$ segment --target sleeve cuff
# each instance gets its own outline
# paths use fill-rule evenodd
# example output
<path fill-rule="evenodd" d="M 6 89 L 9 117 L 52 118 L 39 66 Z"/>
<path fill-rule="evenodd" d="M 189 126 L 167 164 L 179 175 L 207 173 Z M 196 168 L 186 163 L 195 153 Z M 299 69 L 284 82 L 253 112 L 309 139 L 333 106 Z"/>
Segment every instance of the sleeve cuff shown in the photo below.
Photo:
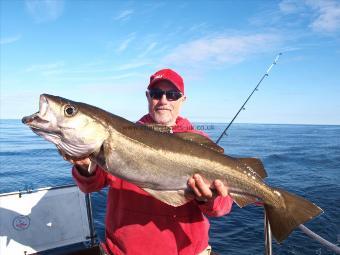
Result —
<path fill-rule="evenodd" d="M 216 217 L 225 215 L 226 214 L 230 212 L 232 206 L 232 202 L 233 202 L 230 196 L 225 197 L 219 196 L 216 197 L 216 198 L 207 202 L 203 202 L 197 201 L 197 203 L 202 212 L 208 216 Z"/>

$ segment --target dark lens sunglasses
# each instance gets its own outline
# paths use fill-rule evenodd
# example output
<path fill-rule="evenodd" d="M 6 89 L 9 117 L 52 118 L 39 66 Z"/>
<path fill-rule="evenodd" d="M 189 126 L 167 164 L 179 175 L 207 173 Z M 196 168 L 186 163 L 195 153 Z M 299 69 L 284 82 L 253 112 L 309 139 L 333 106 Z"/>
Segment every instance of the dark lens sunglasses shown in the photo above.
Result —
<path fill-rule="evenodd" d="M 167 100 L 171 101 L 175 101 L 182 97 L 184 95 L 179 91 L 164 91 L 160 89 L 150 89 L 149 92 L 150 97 L 153 99 L 160 100 L 163 96 L 165 93 Z"/>

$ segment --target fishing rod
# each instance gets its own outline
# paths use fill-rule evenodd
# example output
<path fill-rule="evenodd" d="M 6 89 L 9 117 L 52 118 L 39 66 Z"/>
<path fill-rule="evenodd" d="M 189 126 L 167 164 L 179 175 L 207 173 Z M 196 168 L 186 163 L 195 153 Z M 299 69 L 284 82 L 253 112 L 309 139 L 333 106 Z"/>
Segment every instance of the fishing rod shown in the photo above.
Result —
<path fill-rule="evenodd" d="M 254 89 L 243 104 L 231 121 L 216 141 L 217 145 L 221 139 L 224 135 L 227 135 L 226 132 L 232 124 L 242 110 L 246 110 L 244 108 L 246 104 L 254 93 L 256 90 L 257 92 L 259 86 L 265 78 L 269 76 L 269 72 L 270 72 L 274 65 L 276 65 L 282 53 L 279 53 L 274 60 L 265 73 L 261 78 Z M 327 249 L 332 251 L 336 253 L 336 254 L 340 254 L 340 247 L 328 241 L 315 233 L 302 224 L 298 226 L 301 231 L 308 236 L 321 244 L 327 248 Z M 265 233 L 265 255 L 272 255 L 272 246 L 271 229 L 268 218 L 265 211 L 264 223 Z"/>
<path fill-rule="evenodd" d="M 226 132 L 229 128 L 240 113 L 243 110 L 245 110 L 245 106 L 254 93 L 254 92 L 258 90 L 258 88 L 264 79 L 269 76 L 269 73 L 274 65 L 276 65 L 279 59 L 279 58 L 282 54 L 283 53 L 279 53 L 276 57 L 272 64 L 269 67 L 265 73 L 261 78 L 254 89 L 243 104 L 231 121 L 219 137 L 216 141 L 216 144 L 218 144 L 223 136 L 226 135 L 227 135 Z"/>
<path fill-rule="evenodd" d="M 245 106 L 249 100 L 255 92 L 256 91 L 258 91 L 258 88 L 264 79 L 269 76 L 269 72 L 270 72 L 274 65 L 276 65 L 282 53 L 279 53 L 274 60 L 267 70 L 263 75 L 259 81 L 256 86 L 235 115 L 228 125 L 224 130 L 216 141 L 216 144 L 218 144 L 224 135 L 228 135 L 227 134 L 226 132 L 233 123 L 242 110 L 245 110 Z M 268 218 L 266 212 L 264 212 L 265 217 L 264 218 L 265 238 L 265 255 L 272 255 L 272 245 L 271 230 Z"/>

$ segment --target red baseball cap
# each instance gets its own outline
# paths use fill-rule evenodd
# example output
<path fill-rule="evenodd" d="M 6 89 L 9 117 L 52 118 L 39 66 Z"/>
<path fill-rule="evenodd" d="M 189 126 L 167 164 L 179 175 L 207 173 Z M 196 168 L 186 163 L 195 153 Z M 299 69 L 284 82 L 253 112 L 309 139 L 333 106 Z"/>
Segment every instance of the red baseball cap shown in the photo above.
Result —
<path fill-rule="evenodd" d="M 166 80 L 170 82 L 180 91 L 184 94 L 184 83 L 182 78 L 179 74 L 174 71 L 170 69 L 162 69 L 150 76 L 150 82 L 148 86 L 148 89 L 150 89 L 153 85 L 162 80 Z"/>

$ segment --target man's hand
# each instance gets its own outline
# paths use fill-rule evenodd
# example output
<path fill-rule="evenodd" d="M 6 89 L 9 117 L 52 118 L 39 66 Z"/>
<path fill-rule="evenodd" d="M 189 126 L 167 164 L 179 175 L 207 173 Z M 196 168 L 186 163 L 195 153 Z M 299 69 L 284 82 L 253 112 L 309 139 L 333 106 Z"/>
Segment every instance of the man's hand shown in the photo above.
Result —
<path fill-rule="evenodd" d="M 90 165 L 90 160 L 89 158 L 85 158 L 83 159 L 76 160 L 72 159 L 69 159 L 68 161 L 73 164 L 80 168 L 85 169 L 87 170 L 89 165 Z"/>
<path fill-rule="evenodd" d="M 188 180 L 188 185 L 194 192 L 198 201 L 203 201 L 207 202 L 215 197 L 213 190 L 216 190 L 217 195 L 219 195 L 225 197 L 228 195 L 228 188 L 219 180 L 215 180 L 211 183 L 208 181 L 202 178 L 203 177 L 198 174 L 196 174 Z"/>
<path fill-rule="evenodd" d="M 76 167 L 81 175 L 85 176 L 89 176 L 93 175 L 93 173 L 89 173 L 88 169 L 91 161 L 90 160 L 89 158 L 77 159 L 72 159 L 65 154 L 61 151 L 59 149 L 59 151 L 62 156 L 64 160 L 68 161 Z"/>

